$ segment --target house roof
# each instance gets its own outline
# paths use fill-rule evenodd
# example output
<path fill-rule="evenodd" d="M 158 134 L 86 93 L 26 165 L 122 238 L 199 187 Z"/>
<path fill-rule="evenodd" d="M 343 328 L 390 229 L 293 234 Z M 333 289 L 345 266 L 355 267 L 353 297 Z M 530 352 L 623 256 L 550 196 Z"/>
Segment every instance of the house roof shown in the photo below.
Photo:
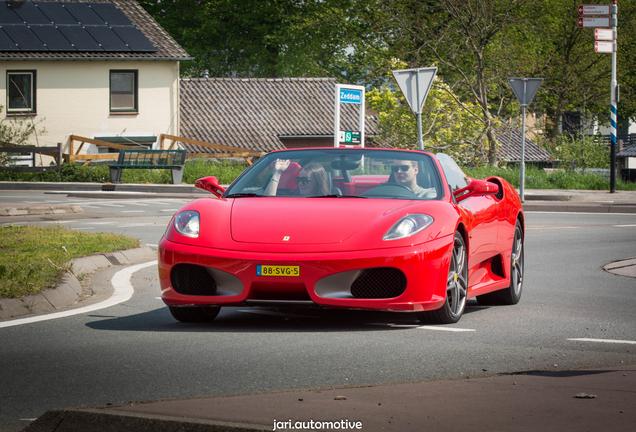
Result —
<path fill-rule="evenodd" d="M 498 152 L 498 158 L 503 161 L 512 162 L 521 162 L 522 138 L 520 131 L 507 125 L 503 125 L 496 129 L 495 132 L 498 141 L 501 145 Z M 548 162 L 554 159 L 551 154 L 531 140 L 526 138 L 524 145 L 524 162 Z"/>
<path fill-rule="evenodd" d="M 264 152 L 285 148 L 280 139 L 286 137 L 292 138 L 333 137 L 334 129 L 336 79 L 330 78 L 186 78 L 180 80 L 181 98 L 181 135 L 188 138 L 211 143 Z M 340 130 L 357 130 L 359 112 L 357 105 L 341 104 L 341 119 Z M 215 153 L 214 149 L 184 143 L 187 151 L 199 153 Z M 365 135 L 373 135 L 377 121 L 368 117 L 365 123 Z"/>
<path fill-rule="evenodd" d="M 41 50 L 32 48 L 28 50 L 0 49 L 0 60 L 77 60 L 81 59 L 92 60 L 187 60 L 191 59 L 185 51 L 135 0 L 66 0 L 62 2 L 57 0 L 38 0 L 34 2 L 23 2 L 26 11 L 28 3 L 30 9 L 36 3 L 93 4 L 113 4 L 123 15 L 141 34 L 137 33 L 130 25 L 126 30 L 132 39 L 125 42 L 131 42 L 130 47 L 126 47 L 121 41 L 114 36 L 110 36 L 126 51 L 104 50 L 99 47 L 95 50 L 82 50 L 73 48 L 67 51 L 62 49 L 54 50 L 49 50 L 45 47 Z M 3 31 L 2 36 L 10 42 L 12 38 L 19 45 L 16 37 L 25 36 L 35 42 L 39 40 L 44 44 L 54 42 L 46 38 L 63 38 L 57 43 L 67 44 L 71 43 L 62 37 L 62 33 L 52 30 L 57 28 L 55 24 L 32 25 L 23 29 L 18 27 L 30 24 L 25 18 L 24 23 L 15 23 L 17 33 L 12 36 Z M 68 25 L 59 25 L 64 30 L 68 30 L 72 27 L 84 28 L 89 27 L 90 30 L 105 30 L 77 22 L 74 26 Z M 10 8 L 9 4 L 19 4 L 19 2 L 6 2 L 0 2 L 0 8 Z M 117 32 L 122 29 L 120 25 L 116 27 Z"/>
<path fill-rule="evenodd" d="M 636 144 L 627 147 L 623 149 L 623 150 L 616 154 L 617 157 L 636 157 Z"/>

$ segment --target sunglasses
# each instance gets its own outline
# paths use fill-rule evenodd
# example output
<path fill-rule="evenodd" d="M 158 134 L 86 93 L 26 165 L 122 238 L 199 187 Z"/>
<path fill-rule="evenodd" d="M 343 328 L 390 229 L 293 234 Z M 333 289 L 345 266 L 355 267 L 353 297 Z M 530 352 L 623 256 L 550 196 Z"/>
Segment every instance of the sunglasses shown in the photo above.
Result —
<path fill-rule="evenodd" d="M 310 180 L 309 177 L 296 177 L 294 180 L 297 185 L 306 185 L 308 184 Z"/>
<path fill-rule="evenodd" d="M 401 171 L 406 172 L 413 166 L 410 165 L 394 165 L 392 168 L 393 172 L 396 173 L 401 170 Z"/>

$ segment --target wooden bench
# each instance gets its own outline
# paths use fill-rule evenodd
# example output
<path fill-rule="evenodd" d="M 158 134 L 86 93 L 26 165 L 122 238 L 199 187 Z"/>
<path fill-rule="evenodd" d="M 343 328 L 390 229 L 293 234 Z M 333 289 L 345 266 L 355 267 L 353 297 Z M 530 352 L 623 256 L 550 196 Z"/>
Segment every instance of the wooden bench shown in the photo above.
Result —
<path fill-rule="evenodd" d="M 172 184 L 180 184 L 182 180 L 184 166 L 187 154 L 186 150 L 163 150 L 129 149 L 122 149 L 119 153 L 117 164 L 109 165 L 110 179 L 112 183 L 119 183 L 122 169 L 170 169 L 172 176 Z"/>

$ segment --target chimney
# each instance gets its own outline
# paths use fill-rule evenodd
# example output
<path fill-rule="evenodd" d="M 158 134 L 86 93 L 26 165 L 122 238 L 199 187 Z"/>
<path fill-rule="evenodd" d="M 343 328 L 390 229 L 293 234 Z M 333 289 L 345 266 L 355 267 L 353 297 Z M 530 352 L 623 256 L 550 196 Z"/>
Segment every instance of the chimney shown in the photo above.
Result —
<path fill-rule="evenodd" d="M 203 78 L 208 79 L 209 77 L 209 71 L 206 69 L 204 69 L 202 74 Z"/>

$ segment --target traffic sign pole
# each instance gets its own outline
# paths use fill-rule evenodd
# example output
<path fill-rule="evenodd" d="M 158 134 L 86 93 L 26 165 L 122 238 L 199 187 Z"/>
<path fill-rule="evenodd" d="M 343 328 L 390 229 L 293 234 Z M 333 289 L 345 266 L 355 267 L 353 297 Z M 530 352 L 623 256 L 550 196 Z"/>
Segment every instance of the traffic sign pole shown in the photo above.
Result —
<path fill-rule="evenodd" d="M 612 57 L 611 99 L 611 138 L 612 140 L 610 154 L 611 161 L 610 184 L 610 193 L 615 193 L 616 173 L 616 132 L 617 110 L 616 92 L 617 82 L 616 74 L 617 64 L 617 0 L 613 0 L 612 11 L 613 48 Z"/>
<path fill-rule="evenodd" d="M 520 196 L 521 202 L 524 202 L 525 170 L 525 130 L 526 108 L 529 105 L 541 84 L 543 80 L 542 78 L 508 78 L 509 83 L 522 108 L 522 142 L 521 151 L 520 174 Z"/>

